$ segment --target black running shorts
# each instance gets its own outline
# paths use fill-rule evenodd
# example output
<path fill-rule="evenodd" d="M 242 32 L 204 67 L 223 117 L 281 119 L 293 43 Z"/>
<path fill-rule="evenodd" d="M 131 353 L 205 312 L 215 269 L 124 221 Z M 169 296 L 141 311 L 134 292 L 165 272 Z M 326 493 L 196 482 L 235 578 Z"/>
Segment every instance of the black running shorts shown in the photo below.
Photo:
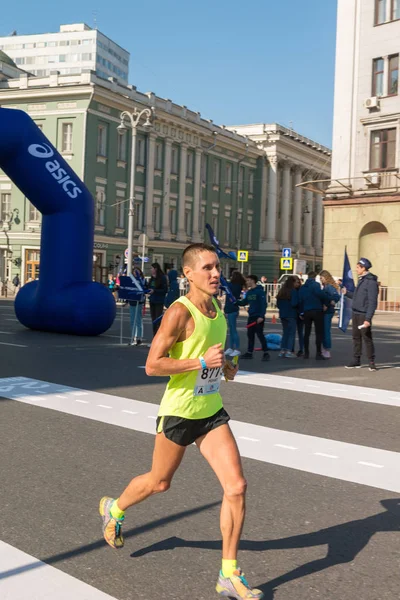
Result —
<path fill-rule="evenodd" d="M 230 418 L 227 412 L 222 408 L 211 417 L 200 419 L 189 419 L 173 416 L 163 416 L 157 418 L 157 433 L 163 432 L 169 440 L 181 446 L 187 446 L 193 443 L 200 437 L 222 425 L 228 423 Z"/>

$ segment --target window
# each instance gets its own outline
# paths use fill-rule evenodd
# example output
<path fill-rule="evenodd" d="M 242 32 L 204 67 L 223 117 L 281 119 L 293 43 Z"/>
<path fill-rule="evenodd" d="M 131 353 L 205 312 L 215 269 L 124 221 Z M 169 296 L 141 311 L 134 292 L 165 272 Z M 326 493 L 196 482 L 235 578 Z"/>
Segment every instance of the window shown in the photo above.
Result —
<path fill-rule="evenodd" d="M 173 146 L 171 152 L 171 173 L 176 174 L 178 173 L 178 148 Z"/>
<path fill-rule="evenodd" d="M 161 219 L 160 218 L 161 212 L 160 205 L 155 205 L 154 203 L 153 208 L 153 221 L 154 231 L 156 232 L 160 232 L 160 223 Z"/>
<path fill-rule="evenodd" d="M 240 244 L 241 238 L 242 218 L 242 216 L 240 213 L 237 217 L 236 224 L 236 239 Z"/>
<path fill-rule="evenodd" d="M 176 208 L 172 208 L 171 206 L 169 215 L 170 219 L 170 228 L 171 234 L 176 234 Z"/>
<path fill-rule="evenodd" d="M 383 88 L 384 66 L 384 62 L 383 58 L 378 58 L 373 60 L 373 75 L 372 92 L 372 96 L 383 96 Z"/>
<path fill-rule="evenodd" d="M 253 194 L 254 192 L 254 174 L 252 171 L 249 175 L 249 194 Z"/>
<path fill-rule="evenodd" d="M 39 278 L 40 258 L 40 252 L 36 250 L 25 250 L 25 283 Z"/>
<path fill-rule="evenodd" d="M 187 236 L 191 236 L 192 232 L 192 218 L 191 211 L 188 209 L 186 209 L 185 212 L 185 229 Z"/>
<path fill-rule="evenodd" d="M 97 155 L 105 157 L 106 156 L 107 144 L 107 126 L 105 125 L 98 125 L 97 151 Z"/>
<path fill-rule="evenodd" d="M 155 169 L 160 170 L 162 170 L 163 150 L 162 144 L 161 142 L 157 142 L 155 146 Z"/>
<path fill-rule="evenodd" d="M 95 214 L 95 224 L 98 225 L 104 226 L 105 222 L 105 190 L 102 188 L 97 188 L 96 191 Z"/>
<path fill-rule="evenodd" d="M 400 0 L 392 0 L 391 5 L 391 20 L 393 20 L 400 19 Z"/>
<path fill-rule="evenodd" d="M 92 59 L 92 53 L 83 53 L 82 56 L 82 61 L 91 61 Z"/>
<path fill-rule="evenodd" d="M 135 231 L 137 231 L 141 230 L 142 226 L 141 211 L 141 203 L 135 203 L 134 208 L 134 227 Z"/>
<path fill-rule="evenodd" d="M 391 169 L 395 168 L 396 135 L 396 129 L 394 128 L 381 130 L 371 132 L 370 151 L 370 170 L 376 170 Z"/>
<path fill-rule="evenodd" d="M 192 152 L 188 152 L 187 155 L 187 168 L 186 177 L 189 178 L 193 179 L 194 175 L 194 156 Z"/>
<path fill-rule="evenodd" d="M 9 193 L 2 193 L 0 197 L 0 220 L 3 221 L 8 221 L 11 215 L 11 194 Z"/>
<path fill-rule="evenodd" d="M 220 162 L 217 160 L 215 160 L 213 164 L 213 184 L 215 185 L 219 185 L 220 183 Z"/>
<path fill-rule="evenodd" d="M 229 244 L 230 238 L 230 219 L 229 217 L 225 217 L 224 222 L 224 240 L 226 244 Z"/>
<path fill-rule="evenodd" d="M 252 221 L 248 221 L 247 228 L 247 239 L 248 245 L 251 245 L 252 241 Z"/>
<path fill-rule="evenodd" d="M 39 222 L 40 220 L 40 213 L 33 204 L 29 203 L 28 217 L 28 221 L 31 222 Z"/>
<path fill-rule="evenodd" d="M 240 167 L 239 170 L 239 192 L 242 193 L 243 191 L 244 172 L 244 167 Z"/>
<path fill-rule="evenodd" d="M 126 161 L 127 138 L 127 136 L 125 135 L 118 135 L 117 160 L 122 161 Z"/>
<path fill-rule="evenodd" d="M 145 140 L 143 139 L 138 139 L 137 142 L 137 151 L 136 164 L 142 166 L 146 165 L 145 164 Z"/>
<path fill-rule="evenodd" d="M 218 235 L 218 217 L 215 215 L 213 215 L 212 218 L 212 227 L 214 232 L 217 237 Z"/>
<path fill-rule="evenodd" d="M 66 62 L 66 56 L 65 54 L 61 54 L 60 56 L 59 54 L 59 62 Z"/>
<path fill-rule="evenodd" d="M 232 186 L 232 165 L 229 163 L 226 164 L 225 173 L 225 188 L 229 188 L 229 190 Z"/>
<path fill-rule="evenodd" d="M 201 158 L 201 183 L 206 183 L 207 177 L 207 157 L 204 155 L 202 155 Z"/>
<path fill-rule="evenodd" d="M 116 228 L 124 229 L 125 223 L 125 204 L 126 206 L 125 200 L 121 197 L 117 196 L 116 201 L 117 202 L 116 207 Z"/>
<path fill-rule="evenodd" d="M 378 25 L 386 22 L 387 0 L 375 0 L 375 25 Z"/>
<path fill-rule="evenodd" d="M 398 95 L 398 76 L 399 58 L 398 54 L 389 57 L 388 87 L 388 95 Z"/>
<path fill-rule="evenodd" d="M 71 123 L 63 123 L 62 126 L 62 144 L 61 149 L 62 153 L 72 153 L 72 140 L 73 124 Z"/>

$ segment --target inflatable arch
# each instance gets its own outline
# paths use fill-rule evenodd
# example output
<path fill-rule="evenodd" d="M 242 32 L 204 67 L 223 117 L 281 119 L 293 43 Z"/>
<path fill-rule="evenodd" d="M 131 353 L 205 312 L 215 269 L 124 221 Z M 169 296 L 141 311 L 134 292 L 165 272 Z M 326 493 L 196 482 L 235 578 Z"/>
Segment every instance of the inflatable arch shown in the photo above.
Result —
<path fill-rule="evenodd" d="M 20 110 L 0 108 L 0 166 L 6 174 L 42 214 L 40 279 L 23 285 L 15 300 L 15 310 L 18 320 L 26 327 L 37 330 L 80 335 L 98 335 L 107 330 L 113 323 L 116 311 L 115 301 L 110 291 L 102 285 L 92 281 L 92 263 L 94 236 L 94 204 L 91 194 L 75 173 L 27 114 Z"/>

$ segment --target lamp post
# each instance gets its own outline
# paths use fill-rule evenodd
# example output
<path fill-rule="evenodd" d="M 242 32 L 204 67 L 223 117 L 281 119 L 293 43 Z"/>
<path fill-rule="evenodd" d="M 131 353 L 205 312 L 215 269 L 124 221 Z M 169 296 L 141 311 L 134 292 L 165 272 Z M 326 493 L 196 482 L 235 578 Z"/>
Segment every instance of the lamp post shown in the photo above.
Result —
<path fill-rule="evenodd" d="M 15 208 L 9 213 L 4 214 L 4 218 L 0 218 L 0 232 L 5 234 L 7 244 L 6 257 L 5 257 L 7 262 L 4 265 L 4 272 L 2 276 L 6 286 L 7 279 L 7 275 L 11 275 L 11 263 L 13 254 L 13 250 L 10 246 L 10 241 L 8 231 L 12 228 L 12 224 L 20 225 L 19 212 L 19 208 Z"/>
<path fill-rule="evenodd" d="M 136 147 L 137 127 L 142 117 L 146 118 L 143 127 L 148 130 L 152 128 L 153 109 L 146 108 L 140 111 L 136 107 L 134 112 L 123 111 L 120 116 L 121 121 L 117 129 L 119 135 L 123 135 L 127 132 L 126 119 L 131 123 L 131 161 L 130 184 L 129 209 L 128 212 L 128 246 L 127 269 L 127 276 L 132 273 L 133 242 L 134 232 L 134 211 L 136 160 Z"/>

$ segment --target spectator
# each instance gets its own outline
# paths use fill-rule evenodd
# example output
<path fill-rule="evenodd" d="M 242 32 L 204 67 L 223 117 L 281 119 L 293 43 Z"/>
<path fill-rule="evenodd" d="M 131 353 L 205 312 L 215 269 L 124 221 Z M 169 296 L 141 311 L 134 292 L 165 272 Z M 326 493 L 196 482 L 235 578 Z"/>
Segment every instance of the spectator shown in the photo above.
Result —
<path fill-rule="evenodd" d="M 18 289 L 20 286 L 20 281 L 19 274 L 16 274 L 12 282 L 14 286 L 14 294 L 16 294 Z"/>
<path fill-rule="evenodd" d="M 130 310 L 130 316 L 131 332 L 130 345 L 141 345 L 143 337 L 143 309 L 145 301 L 145 294 L 137 293 L 137 300 L 129 300 Z M 145 288 L 145 282 L 144 275 L 140 268 L 135 267 L 132 274 L 139 282 L 143 289 Z"/>
<path fill-rule="evenodd" d="M 165 299 L 165 307 L 168 308 L 173 302 L 179 298 L 180 294 L 178 279 L 178 273 L 176 269 L 171 269 L 168 271 L 169 289 Z"/>
<path fill-rule="evenodd" d="M 160 326 L 165 299 L 168 289 L 167 279 L 159 264 L 155 262 L 151 266 L 151 277 L 149 282 L 150 294 L 150 310 L 153 329 L 153 336 L 155 336 Z"/>
<path fill-rule="evenodd" d="M 294 346 L 296 329 L 297 309 L 299 302 L 299 298 L 298 291 L 296 287 L 296 277 L 292 276 L 289 276 L 280 289 L 277 296 L 277 306 L 278 308 L 283 330 L 281 349 L 279 357 L 292 358 L 296 357 L 292 350 Z"/>
<path fill-rule="evenodd" d="M 375 350 L 372 335 L 372 319 L 377 307 L 378 291 L 377 277 L 368 271 L 372 266 L 371 262 L 366 258 L 361 258 L 356 266 L 357 273 L 359 278 L 357 286 L 354 292 L 348 292 L 344 286 L 341 292 L 353 299 L 352 313 L 353 353 L 354 356 L 353 361 L 346 366 L 346 368 L 360 368 L 361 364 L 362 344 L 363 337 L 365 343 L 367 356 L 369 360 L 369 371 L 376 371 L 375 360 Z"/>
<path fill-rule="evenodd" d="M 330 359 L 331 355 L 330 351 L 332 346 L 331 337 L 331 324 L 335 309 L 335 305 L 340 299 L 339 290 L 339 286 L 334 279 L 329 271 L 325 270 L 320 272 L 320 278 L 324 291 L 329 295 L 330 302 L 323 316 L 324 325 L 323 338 L 323 346 L 322 353 L 325 358 Z"/>
<path fill-rule="evenodd" d="M 239 306 L 235 303 L 232 302 L 226 297 L 224 311 L 228 321 L 230 341 L 230 348 L 238 350 L 240 349 L 240 338 L 237 329 L 237 319 L 239 312 Z M 236 300 L 240 300 L 242 291 L 246 284 L 246 281 L 241 273 L 237 270 L 232 273 L 230 282 L 227 284 Z"/>
<path fill-rule="evenodd" d="M 267 345 L 263 331 L 265 319 L 265 315 L 267 304 L 264 291 L 261 286 L 257 285 L 258 279 L 256 275 L 247 275 L 246 282 L 248 289 L 245 299 L 237 301 L 239 306 L 244 306 L 249 305 L 247 330 L 248 336 L 248 351 L 242 355 L 241 359 L 252 359 L 254 348 L 256 334 L 260 341 L 263 352 L 262 362 L 271 359 L 267 349 Z"/>
<path fill-rule="evenodd" d="M 300 293 L 299 295 L 299 302 L 297 308 L 297 312 L 296 325 L 298 337 L 299 345 L 299 349 L 297 353 L 297 357 L 300 357 L 304 356 L 304 319 L 303 310 L 300 298 Z M 302 285 L 302 279 L 296 275 L 295 278 L 295 288 L 299 291 Z M 293 344 L 292 352 L 296 351 L 295 350 L 295 346 Z"/>
<path fill-rule="evenodd" d="M 316 272 L 310 272 L 306 281 L 299 291 L 299 297 L 304 313 L 305 333 L 304 344 L 305 350 L 304 355 L 304 359 L 309 359 L 309 342 L 313 322 L 314 322 L 316 339 L 316 360 L 326 360 L 322 354 L 323 322 L 324 306 L 329 304 L 328 295 L 315 280 Z"/>

